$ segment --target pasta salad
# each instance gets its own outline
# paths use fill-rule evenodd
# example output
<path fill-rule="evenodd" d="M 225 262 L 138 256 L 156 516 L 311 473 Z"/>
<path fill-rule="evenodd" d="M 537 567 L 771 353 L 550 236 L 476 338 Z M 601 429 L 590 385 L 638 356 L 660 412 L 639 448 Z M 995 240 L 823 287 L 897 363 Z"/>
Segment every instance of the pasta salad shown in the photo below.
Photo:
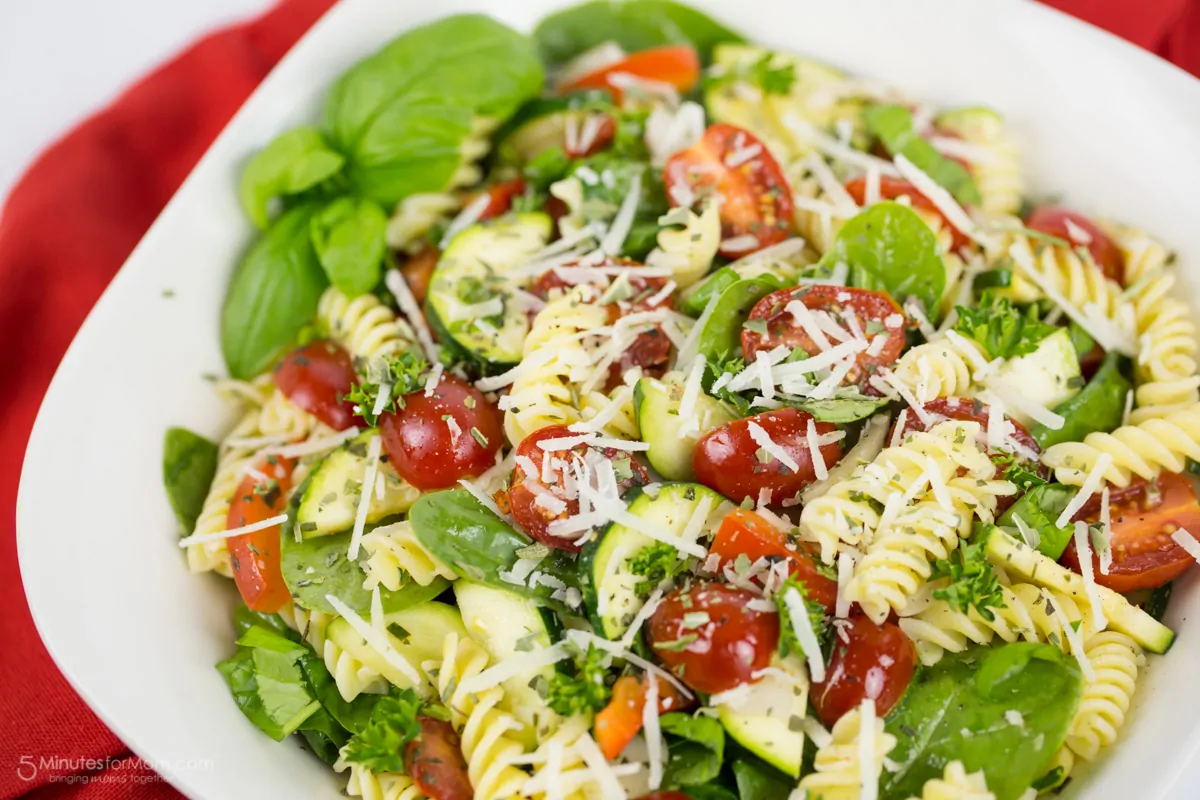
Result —
<path fill-rule="evenodd" d="M 759 46 L 699 12 L 669 0 L 595 1 L 550 15 L 527 37 L 483 15 L 452 16 L 405 33 L 336 79 L 319 124 L 282 133 L 246 162 L 239 199 L 260 232 L 231 278 L 220 324 L 227 375 L 214 384 L 240 415 L 218 443 L 180 427 L 165 434 L 164 480 L 190 571 L 231 577 L 239 595 L 230 657 L 215 665 L 247 720 L 277 741 L 294 738 L 347 779 L 346 795 L 380 800 L 651 798 L 655 800 L 1022 799 L 1054 792 L 1117 743 L 1148 656 L 1166 654 L 1175 635 L 1162 621 L 1173 584 L 1200 552 L 1200 508 L 1190 476 L 1200 458 L 1200 399 L 1195 330 L 1169 250 L 1143 230 L 1039 200 L 1024 189 L 1015 139 L 1001 114 L 982 106 L 935 108 L 888 85 L 791 52 Z"/>

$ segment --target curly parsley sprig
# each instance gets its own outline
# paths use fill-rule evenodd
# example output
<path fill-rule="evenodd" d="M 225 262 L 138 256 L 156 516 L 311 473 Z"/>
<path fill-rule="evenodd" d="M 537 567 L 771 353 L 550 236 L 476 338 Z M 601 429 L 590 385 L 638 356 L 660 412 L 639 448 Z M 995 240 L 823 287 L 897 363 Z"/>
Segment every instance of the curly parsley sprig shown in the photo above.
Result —
<path fill-rule="evenodd" d="M 370 371 L 377 373 L 361 376 L 362 380 L 345 395 L 345 399 L 355 404 L 358 413 L 371 428 L 377 424 L 379 414 L 374 413 L 379 402 L 380 393 L 386 391 L 387 397 L 383 404 L 380 414 L 394 411 L 403 408 L 403 396 L 417 390 L 423 386 L 429 366 L 424 359 L 410 352 L 405 352 L 388 358 L 383 369 L 376 368 Z"/>
<path fill-rule="evenodd" d="M 576 653 L 574 676 L 557 671 L 550 681 L 547 690 L 547 704 L 557 713 L 566 716 L 599 711 L 607 705 L 612 693 L 608 680 L 608 671 L 604 664 L 607 653 L 590 645 L 585 653 Z"/>
<path fill-rule="evenodd" d="M 991 609 L 1006 606 L 996 573 L 987 557 L 984 543 L 994 526 L 986 525 L 980 534 L 976 543 L 963 545 L 946 559 L 935 561 L 931 580 L 948 578 L 949 584 L 933 591 L 934 597 L 945 601 L 954 609 L 964 614 L 973 606 L 983 619 L 989 621 L 995 618 Z"/>
<path fill-rule="evenodd" d="M 359 764 L 377 773 L 384 772 L 405 773 L 404 753 L 406 746 L 421 734 L 420 716 L 448 720 L 448 713 L 444 707 L 422 702 L 411 688 L 390 694 L 378 700 L 372 709 L 369 720 L 364 728 L 349 739 L 343 752 L 346 761 Z"/>

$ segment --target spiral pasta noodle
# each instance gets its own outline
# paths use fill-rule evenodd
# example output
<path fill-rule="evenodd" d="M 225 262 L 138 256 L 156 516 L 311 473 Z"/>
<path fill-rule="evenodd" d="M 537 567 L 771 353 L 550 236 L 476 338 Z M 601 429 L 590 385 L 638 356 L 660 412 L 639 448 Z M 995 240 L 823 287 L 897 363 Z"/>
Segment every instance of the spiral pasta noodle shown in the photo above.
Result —
<path fill-rule="evenodd" d="M 405 250 L 425 236 L 436 224 L 447 220 L 461 207 L 461 202 L 454 194 L 447 192 L 438 193 L 422 193 L 411 195 L 401 200 L 388 223 L 386 231 L 386 239 L 390 248 L 397 250 Z"/>
<path fill-rule="evenodd" d="M 1108 630 L 1092 635 L 1083 647 L 1096 675 L 1095 680 L 1085 684 L 1079 709 L 1069 728 L 1065 745 L 1076 755 L 1085 760 L 1093 760 L 1102 748 L 1114 744 L 1124 723 L 1136 685 L 1139 664 L 1143 659 L 1142 649 L 1125 633 Z"/>
<path fill-rule="evenodd" d="M 319 654 L 324 654 L 325 633 L 329 623 L 336 617 L 328 613 L 306 609 L 293 602 L 282 608 L 278 613 L 285 623 L 293 630 L 301 634 L 302 638 Z"/>
<path fill-rule="evenodd" d="M 707 203 L 699 216 L 688 209 L 686 225 L 680 229 L 665 227 L 658 232 L 657 239 L 658 248 L 647 256 L 646 265 L 667 267 L 672 270 L 672 278 L 680 289 L 694 283 L 707 273 L 718 250 L 721 238 L 721 231 L 718 207 L 713 203 Z"/>
<path fill-rule="evenodd" d="M 862 725 L 862 711 L 856 707 L 842 716 L 834 725 L 831 731 L 831 741 L 817 750 L 814 762 L 814 771 L 802 778 L 798 787 L 806 791 L 808 800 L 856 800 L 860 797 L 861 777 L 859 747 Z M 876 717 L 874 721 L 875 730 L 874 743 L 875 775 L 880 775 L 885 757 L 896 745 L 896 738 L 885 731 L 883 719 Z"/>
<path fill-rule="evenodd" d="M 601 791 L 594 774 L 587 765 L 578 747 L 580 740 L 589 734 L 590 719 L 582 714 L 567 719 L 548 737 L 543 740 L 529 758 L 534 764 L 533 774 L 522 789 L 522 795 L 540 800 L 547 798 L 549 780 L 554 780 L 564 800 L 589 800 L 600 795 Z"/>
<path fill-rule="evenodd" d="M 386 772 L 377 773 L 360 764 L 345 761 L 344 751 L 332 767 L 336 772 L 350 771 L 345 792 L 350 797 L 360 797 L 364 800 L 424 800 L 425 796 L 408 775 L 398 773 Z"/>
<path fill-rule="evenodd" d="M 974 495 L 986 489 L 1007 493 L 1012 485 L 997 486 L 997 482 L 985 480 L 981 487 L 973 480 L 966 481 L 972 485 L 966 488 L 954 477 L 960 468 L 972 477 L 991 478 L 995 469 L 987 455 L 976 447 L 975 441 L 981 427 L 975 422 L 948 421 L 934 425 L 931 430 L 911 433 L 902 444 L 884 449 L 871 463 L 858 467 L 848 479 L 834 484 L 823 494 L 811 500 L 801 512 L 800 529 L 802 537 L 820 544 L 822 561 L 832 564 L 839 542 L 854 546 L 871 544 L 888 504 L 905 503 L 914 499 L 927 485 L 931 474 L 948 488 L 956 485 L 960 494 L 965 491 L 969 496 L 960 498 L 968 507 L 982 501 Z"/>
<path fill-rule="evenodd" d="M 405 520 L 390 525 L 377 527 L 362 537 L 362 546 L 368 555 L 362 566 L 365 575 L 364 588 L 371 591 L 378 585 L 395 592 L 402 586 L 406 575 L 422 586 L 427 586 L 439 577 L 454 580 L 457 574 L 423 546 L 417 538 L 409 521 Z"/>
<path fill-rule="evenodd" d="M 1080 486 L 1104 454 L 1110 455 L 1111 461 L 1103 473 L 1104 478 L 1117 487 L 1128 487 L 1133 474 L 1150 481 L 1162 470 L 1175 473 L 1181 472 L 1186 468 L 1188 459 L 1200 460 L 1200 402 L 1187 408 L 1170 412 L 1160 418 L 1147 419 L 1136 425 L 1121 426 L 1110 433 L 1096 432 L 1088 434 L 1082 442 L 1065 442 L 1051 446 L 1043 453 L 1042 462 L 1053 469 L 1059 483 Z"/>
<path fill-rule="evenodd" d="M 1189 406 L 1199 400 L 1196 355 L 1198 347 L 1195 324 L 1191 320 L 1192 313 L 1187 304 L 1171 295 L 1175 282 L 1175 275 L 1160 272 L 1144 276 L 1133 300 L 1139 340 L 1139 349 L 1134 371 L 1138 385 L 1136 394 L 1137 406 L 1130 420 L 1135 424 Z"/>
<path fill-rule="evenodd" d="M 995 800 L 995 795 L 987 789 L 985 774 L 982 770 L 968 774 L 961 761 L 954 761 L 947 764 L 942 777 L 930 779 L 924 783 L 920 800 Z"/>
<path fill-rule="evenodd" d="M 263 405 L 260 413 L 259 428 L 262 435 L 283 437 L 290 441 L 297 441 L 308 437 L 319 424 L 315 417 L 294 404 L 277 387 Z"/>
<path fill-rule="evenodd" d="M 1007 131 L 1002 118 L 989 110 L 982 110 L 972 114 L 971 124 L 951 125 L 953 132 L 980 151 L 983 157 L 970 162 L 969 169 L 980 193 L 980 208 L 987 213 L 1016 214 L 1021 205 L 1024 184 L 1021 173 L 1020 151 L 1016 143 Z"/>
<path fill-rule="evenodd" d="M 828 200 L 816 179 L 810 176 L 793 179 L 791 187 L 794 201 L 793 226 L 819 257 L 830 249 L 847 216 Z"/>
<path fill-rule="evenodd" d="M 362 653 L 344 647 L 332 639 L 324 639 L 322 655 L 325 665 L 333 678 L 340 694 L 345 701 L 351 702 L 362 693 L 378 693 L 384 689 L 386 680 L 382 674 L 362 660 Z"/>
<path fill-rule="evenodd" d="M 1080 623 L 1080 637 L 1085 637 L 1095 630 L 1095 621 L 1089 605 L 1080 606 L 1068 595 L 1026 583 L 1001 587 L 1003 606 L 989 608 L 994 618 L 987 621 L 973 605 L 967 612 L 958 611 L 942 600 L 935 600 L 925 609 L 909 617 L 902 617 L 898 624 L 914 644 L 921 663 L 930 666 L 940 661 L 945 652 L 960 653 L 973 644 L 988 645 L 998 636 L 1005 644 L 1017 641 L 1048 642 L 1066 651 L 1069 642 L 1055 609 L 1060 609 L 1069 623 Z"/>
<path fill-rule="evenodd" d="M 1173 254 L 1156 239 L 1144 231 L 1130 226 L 1109 223 L 1104 225 L 1105 230 L 1113 240 L 1121 254 L 1124 262 L 1124 281 L 1127 286 L 1134 286 L 1145 277 L 1157 274 L 1169 267 L 1173 259 Z"/>
<path fill-rule="evenodd" d="M 476 800 L 496 800 L 513 797 L 521 792 L 529 776 L 523 771 L 512 765 L 509 760 L 524 753 L 521 744 L 506 735 L 508 731 L 522 728 L 512 717 L 496 708 L 503 695 L 503 689 L 498 686 L 479 692 L 465 692 L 460 687 L 464 681 L 477 675 L 488 667 L 488 654 L 472 640 L 450 632 L 446 637 L 441 664 L 437 668 L 437 691 L 450 710 L 452 725 L 460 732 L 462 749 Z"/>
<path fill-rule="evenodd" d="M 897 361 L 892 370 L 894 381 L 909 390 L 918 403 L 926 403 L 938 398 L 967 395 L 974 381 L 974 375 L 989 363 L 980 347 L 972 340 L 960 335 L 953 335 L 922 344 L 909 350 Z"/>
<path fill-rule="evenodd" d="M 348 350 L 357 365 L 362 365 L 378 358 L 394 355 L 406 351 L 419 352 L 415 336 L 410 326 L 373 295 L 367 294 L 350 300 L 335 287 L 329 287 L 322 296 L 318 305 L 318 320 L 332 338 Z"/>

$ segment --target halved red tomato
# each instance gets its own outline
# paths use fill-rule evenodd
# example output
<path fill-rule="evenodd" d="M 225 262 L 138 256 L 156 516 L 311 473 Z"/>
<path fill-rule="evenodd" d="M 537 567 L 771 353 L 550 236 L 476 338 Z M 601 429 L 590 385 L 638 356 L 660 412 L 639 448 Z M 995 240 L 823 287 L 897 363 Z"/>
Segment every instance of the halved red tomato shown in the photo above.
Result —
<path fill-rule="evenodd" d="M 1157 492 L 1150 488 L 1156 484 L 1138 483 L 1136 492 L 1126 492 L 1110 498 L 1111 537 L 1109 545 L 1113 559 L 1108 574 L 1101 574 L 1097 553 L 1093 547 L 1093 573 L 1097 583 L 1122 593 L 1159 587 L 1181 575 L 1195 562 L 1185 549 L 1171 538 L 1171 534 L 1182 529 L 1196 537 L 1200 532 L 1200 507 L 1192 481 L 1185 475 L 1163 473 L 1156 481 Z M 1062 555 L 1061 563 L 1078 572 L 1080 567 L 1073 540 Z M 1098 500 L 1094 499 L 1076 518 L 1095 523 L 1099 518 Z"/>
<path fill-rule="evenodd" d="M 509 211 L 515 198 L 525 192 L 526 184 L 523 178 L 518 177 L 507 181 L 503 181 L 492 185 L 483 190 L 489 197 L 488 203 L 479 216 L 478 220 L 485 220 L 499 216 Z M 477 193 L 468 200 L 468 205 L 479 197 Z"/>
<path fill-rule="evenodd" d="M 507 506 L 519 526 L 531 537 L 551 547 L 577 553 L 583 547 L 579 539 L 586 531 L 560 536 L 549 531 L 552 522 L 580 514 L 579 497 L 570 497 L 564 486 L 564 467 L 577 459 L 582 459 L 592 448 L 585 444 L 551 452 L 543 449 L 542 444 L 548 440 L 578 437 L 566 426 L 559 425 L 543 428 L 527 436 L 516 448 L 516 466 L 513 471 L 507 496 Z M 616 450 L 603 448 L 598 451 L 623 469 L 617 476 L 619 492 L 623 493 L 636 485 L 645 485 L 650 479 L 643 467 L 630 455 Z"/>
<path fill-rule="evenodd" d="M 464 759 L 459 735 L 449 722 L 426 716 L 417 717 L 421 733 L 406 746 L 404 754 L 405 766 L 415 785 L 429 800 L 472 800 L 474 793 L 469 778 L 467 765 Z"/>
<path fill-rule="evenodd" d="M 720 556 L 722 564 L 733 561 L 740 555 L 744 555 L 753 562 L 761 558 L 785 560 L 789 562 L 789 573 L 791 577 L 804 583 L 809 598 L 824 605 L 829 613 L 834 613 L 837 599 L 837 582 L 822 574 L 812 553 L 802 549 L 802 544 L 793 545 L 788 542 L 786 535 L 761 515 L 744 509 L 735 509 L 722 520 L 709 551 Z"/>
<path fill-rule="evenodd" d="M 1085 246 L 1107 278 L 1122 284 L 1124 277 L 1124 257 L 1112 239 L 1087 217 L 1071 210 L 1059 207 L 1041 207 L 1032 212 L 1025 223 L 1028 228 L 1067 240 L 1074 245 Z"/>
<path fill-rule="evenodd" d="M 969 238 L 949 221 L 942 211 L 910 182 L 903 179 L 886 176 L 880 176 L 879 197 L 885 200 L 893 200 L 907 195 L 913 207 L 936 215 L 940 218 L 942 225 L 952 232 L 952 248 L 956 251 L 970 242 Z M 863 176 L 851 180 L 845 184 L 846 190 L 860 206 L 865 203 L 866 193 L 866 180 Z"/>
<path fill-rule="evenodd" d="M 912 680 L 916 663 L 915 648 L 905 633 L 892 621 L 877 626 L 865 616 L 853 616 L 847 621 L 836 621 L 835 625 L 846 626 L 846 630 L 835 632 L 835 643 L 824 681 L 813 685 L 811 698 L 820 720 L 830 727 L 847 712 L 857 707 L 867 698 L 874 700 L 877 714 L 883 717 L 896 705 Z"/>
<path fill-rule="evenodd" d="M 418 304 L 423 304 L 428 290 L 429 282 L 440 258 L 441 252 L 438 248 L 432 245 L 427 245 L 416 253 L 403 261 L 399 268 Z"/>
<path fill-rule="evenodd" d="M 344 430 L 355 424 L 354 404 L 344 399 L 357 381 L 357 376 L 349 353 L 334 341 L 320 340 L 298 348 L 286 355 L 274 368 L 274 378 L 277 388 L 295 405 L 336 430 Z"/>
<path fill-rule="evenodd" d="M 860 334 L 870 343 L 867 349 L 857 353 L 855 366 L 846 374 L 845 383 L 859 383 L 880 366 L 889 366 L 897 360 L 905 344 L 906 317 L 894 300 L 884 293 L 869 290 L 825 285 L 816 285 L 778 290 L 762 298 L 752 309 L 741 335 L 742 346 L 747 361 L 752 361 L 759 351 L 769 351 L 781 345 L 814 355 L 842 343 L 839 339 L 816 329 L 816 325 L 803 325 L 788 307 L 793 302 L 801 304 L 810 311 L 828 313 L 833 322 L 852 336 Z M 814 333 L 821 337 L 820 341 L 814 339 Z M 881 343 L 876 342 L 877 337 L 884 337 Z M 755 325 L 760 319 L 765 325 Z"/>
<path fill-rule="evenodd" d="M 563 148 L 566 155 L 571 158 L 583 158 L 604 150 L 615 140 L 616 130 L 616 123 L 611 115 L 600 112 L 590 112 L 581 118 L 572 116 L 567 124 L 575 126 L 573 130 L 569 128 L 564 140 Z"/>
<path fill-rule="evenodd" d="M 672 205 L 690 204 L 714 193 L 719 196 L 722 231 L 721 255 L 737 258 L 787 239 L 791 231 L 793 202 L 789 186 L 778 163 L 759 139 L 749 132 L 731 125 L 720 123 L 709 127 L 698 143 L 671 156 L 665 168 L 664 179 Z"/>
<path fill-rule="evenodd" d="M 665 45 L 644 50 L 628 55 L 623 59 L 570 81 L 558 87 L 558 93 L 564 94 L 585 89 L 608 89 L 612 94 L 615 103 L 620 105 L 625 88 L 620 79 L 613 80 L 614 76 L 625 75 L 644 80 L 668 84 L 681 92 L 690 91 L 698 81 L 700 73 L 700 61 L 695 49 L 688 45 Z"/>
<path fill-rule="evenodd" d="M 291 596 L 281 572 L 280 551 L 281 526 L 278 524 L 226 539 L 234 579 L 240 594 L 248 607 L 254 611 L 274 613 L 291 601 Z M 227 529 L 239 528 L 261 522 L 281 514 L 287 503 L 295 461 L 269 455 L 243 478 L 233 496 L 226 521 Z"/>

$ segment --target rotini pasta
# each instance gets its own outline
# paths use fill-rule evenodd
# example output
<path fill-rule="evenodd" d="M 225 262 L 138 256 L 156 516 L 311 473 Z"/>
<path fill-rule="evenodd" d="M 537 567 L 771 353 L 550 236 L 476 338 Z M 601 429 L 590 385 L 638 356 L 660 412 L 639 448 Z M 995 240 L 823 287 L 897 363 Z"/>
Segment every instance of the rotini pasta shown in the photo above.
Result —
<path fill-rule="evenodd" d="M 671 278 L 680 289 L 693 284 L 707 273 L 717 253 L 721 238 L 719 213 L 716 205 L 709 202 L 699 215 L 689 210 L 684 228 L 678 229 L 665 227 L 658 233 L 657 240 L 658 247 L 647 256 L 647 265 L 666 267 L 672 270 Z"/>
<path fill-rule="evenodd" d="M 923 786 L 920 800 L 995 800 L 995 795 L 987 789 L 986 778 L 982 770 L 968 774 L 961 761 L 953 761 L 946 765 L 943 777 L 930 779 Z"/>
<path fill-rule="evenodd" d="M 504 693 L 499 686 L 478 693 L 466 692 L 460 688 L 464 681 L 481 673 L 488 665 L 488 654 L 471 639 L 451 633 L 446 638 L 442 661 L 437 668 L 436 685 L 440 697 L 450 710 L 452 724 L 460 731 L 462 751 L 466 762 L 475 800 L 497 800 L 514 797 L 522 791 L 529 777 L 525 772 L 510 764 L 510 760 L 524 753 L 521 744 L 507 736 L 508 731 L 522 728 L 512 717 L 496 708 Z"/>
<path fill-rule="evenodd" d="M 400 201 L 388 224 L 386 235 L 388 245 L 395 250 L 407 249 L 422 238 L 437 224 L 445 221 L 461 207 L 461 201 L 453 194 L 448 192 L 412 194 Z"/>
<path fill-rule="evenodd" d="M 334 619 L 333 615 L 318 611 L 311 611 L 298 605 L 293 602 L 285 606 L 277 612 L 288 626 L 300 634 L 305 641 L 310 645 L 317 654 L 324 654 L 325 632 L 330 622 Z"/>
<path fill-rule="evenodd" d="M 832 728 L 830 742 L 817 750 L 814 762 L 814 771 L 803 777 L 799 784 L 799 789 L 804 790 L 808 800 L 858 800 L 861 788 L 860 750 L 859 743 L 862 726 L 862 711 L 856 708 L 842 716 Z M 875 776 L 880 775 L 886 755 L 896 746 L 895 737 L 885 731 L 883 720 L 876 717 L 874 721 L 874 742 Z"/>
<path fill-rule="evenodd" d="M 1139 339 L 1139 352 L 1135 362 L 1135 377 L 1137 381 L 1137 406 L 1130 420 L 1135 424 L 1190 406 L 1200 400 L 1200 379 L 1196 375 L 1196 353 L 1198 346 L 1195 326 L 1191 319 L 1191 311 L 1184 302 L 1172 296 L 1171 291 L 1175 285 L 1174 274 L 1160 273 L 1146 275 L 1141 281 L 1133 299 Z"/>
<path fill-rule="evenodd" d="M 320 423 L 312 415 L 296 406 L 280 390 L 275 389 L 261 408 L 259 423 L 260 433 L 264 436 L 278 436 L 290 441 L 299 441 L 309 436 Z"/>
<path fill-rule="evenodd" d="M 553 790 L 560 792 L 564 800 L 591 800 L 602 795 L 595 775 L 590 771 L 579 748 L 580 739 L 589 735 L 589 719 L 585 716 L 577 715 L 567 719 L 528 756 L 533 765 L 533 774 L 522 789 L 522 795 L 537 800 L 546 800 Z M 554 781 L 556 785 L 550 787 L 550 781 Z"/>
<path fill-rule="evenodd" d="M 411 523 L 406 520 L 389 525 L 377 527 L 363 536 L 362 545 L 368 556 L 362 565 L 365 576 L 364 588 L 371 591 L 378 585 L 396 592 L 404 582 L 404 576 L 409 576 L 420 585 L 427 586 L 440 576 L 452 580 L 457 577 L 456 573 L 425 548 L 415 536 Z"/>
<path fill-rule="evenodd" d="M 977 373 L 988 365 L 988 361 L 981 348 L 973 340 L 952 333 L 952 335 L 914 347 L 903 355 L 893 367 L 892 373 L 895 381 L 907 389 L 920 404 L 939 398 L 969 395 Z"/>
<path fill-rule="evenodd" d="M 375 359 L 408 351 L 419 352 L 415 335 L 409 325 L 373 295 L 367 294 L 350 300 L 335 287 L 330 287 L 321 297 L 318 307 L 318 319 L 331 337 L 349 351 L 356 364 L 363 365 Z"/>
<path fill-rule="evenodd" d="M 1111 484 L 1120 487 L 1128 486 L 1133 475 L 1149 480 L 1155 477 L 1160 471 L 1181 472 L 1186 468 L 1188 459 L 1200 460 L 1200 403 L 1188 408 L 1170 412 L 1161 418 L 1147 419 L 1136 425 L 1121 426 L 1110 433 L 1096 432 L 1087 435 L 1082 442 L 1069 442 L 1052 445 L 1042 456 L 1043 463 L 1053 469 L 1059 483 L 1080 486 L 1104 454 L 1112 459 L 1102 475 Z"/>
<path fill-rule="evenodd" d="M 360 797 L 364 800 L 424 800 L 425 796 L 408 775 L 390 772 L 376 773 L 357 763 L 347 762 L 343 752 L 333 766 L 335 771 L 340 772 L 349 771 L 346 789 L 346 794 L 351 797 Z"/>
<path fill-rule="evenodd" d="M 1020 167 L 1020 151 L 1005 127 L 1003 118 L 991 109 L 975 108 L 948 112 L 937 119 L 939 127 L 952 132 L 969 144 L 978 157 L 973 158 L 969 166 L 981 197 L 980 208 L 987 213 L 1015 214 L 1021 206 L 1024 187 Z"/>
<path fill-rule="evenodd" d="M 1066 746 L 1079 757 L 1085 760 L 1093 760 L 1102 748 L 1111 746 L 1116 742 L 1130 706 L 1137 680 L 1139 664 L 1144 658 L 1140 647 L 1128 635 L 1112 630 L 1094 634 L 1087 639 L 1084 648 L 1086 656 L 1096 674 L 1095 680 L 1085 685 L 1080 707 L 1067 733 Z"/>

